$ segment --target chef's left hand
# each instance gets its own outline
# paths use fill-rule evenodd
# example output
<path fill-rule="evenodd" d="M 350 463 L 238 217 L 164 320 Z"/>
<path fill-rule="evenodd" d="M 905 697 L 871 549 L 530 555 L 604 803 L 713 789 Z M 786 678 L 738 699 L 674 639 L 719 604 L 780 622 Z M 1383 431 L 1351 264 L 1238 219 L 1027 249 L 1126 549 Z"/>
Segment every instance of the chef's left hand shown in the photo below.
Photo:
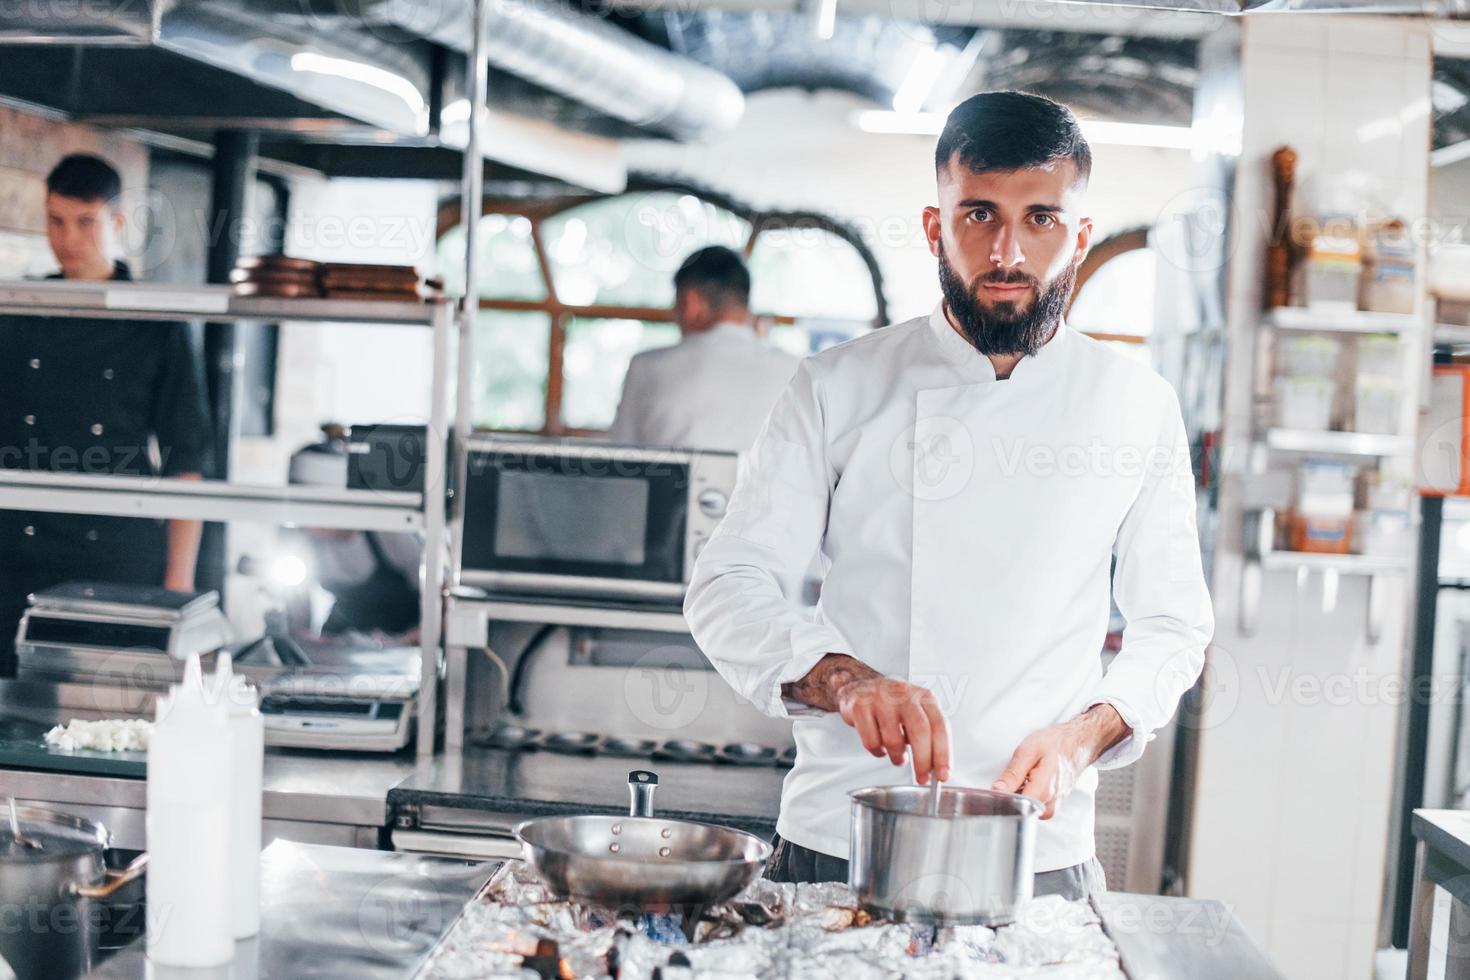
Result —
<path fill-rule="evenodd" d="M 996 790 L 1020 794 L 1036 800 L 1045 807 L 1040 819 L 1051 819 L 1058 805 L 1072 790 L 1081 774 L 1109 748 L 1126 737 L 1130 730 L 1114 707 L 1099 703 L 1074 719 L 1044 728 L 1029 735 L 1018 746 L 1006 768 L 991 788 Z"/>

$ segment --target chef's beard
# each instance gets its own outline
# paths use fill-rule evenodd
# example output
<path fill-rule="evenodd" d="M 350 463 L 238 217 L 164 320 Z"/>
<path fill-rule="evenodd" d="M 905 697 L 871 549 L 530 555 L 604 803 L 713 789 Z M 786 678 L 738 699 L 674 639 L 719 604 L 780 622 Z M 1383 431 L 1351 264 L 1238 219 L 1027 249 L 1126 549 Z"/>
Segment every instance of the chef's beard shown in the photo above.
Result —
<path fill-rule="evenodd" d="M 1050 337 L 1061 320 L 1076 280 L 1076 266 L 1072 263 L 1045 285 L 1034 277 L 1019 271 L 1007 272 L 996 270 L 979 276 L 967 287 L 949 263 L 941 245 L 939 255 L 939 277 L 946 308 L 954 322 L 981 355 L 1034 355 Z M 978 298 L 981 285 L 987 283 L 1024 283 L 1030 286 L 1034 299 L 1028 307 L 1018 310 L 1016 302 L 1007 300 L 994 303 L 987 309 Z"/>

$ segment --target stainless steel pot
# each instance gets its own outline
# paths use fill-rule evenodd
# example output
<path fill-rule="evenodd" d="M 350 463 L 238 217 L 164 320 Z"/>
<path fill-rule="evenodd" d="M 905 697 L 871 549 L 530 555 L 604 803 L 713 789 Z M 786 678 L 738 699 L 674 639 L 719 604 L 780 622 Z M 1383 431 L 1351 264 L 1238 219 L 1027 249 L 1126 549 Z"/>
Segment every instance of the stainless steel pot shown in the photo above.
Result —
<path fill-rule="evenodd" d="M 0 818 L 0 953 L 20 978 L 48 980 L 77 977 L 91 967 L 97 947 L 101 911 L 97 903 L 143 873 L 146 855 L 121 872 L 107 872 L 102 855 L 109 841 L 106 829 L 93 821 L 41 807 L 25 806 L 14 808 L 21 837 L 15 835 L 8 820 Z"/>
<path fill-rule="evenodd" d="M 628 776 L 632 799 L 629 816 L 582 816 L 541 818 L 523 822 L 513 829 L 527 861 L 551 892 L 562 898 L 603 907 L 659 911 L 712 905 L 735 896 L 759 875 L 771 851 L 770 845 L 752 834 L 707 823 L 654 817 L 651 797 L 659 778 L 652 772 L 637 769 Z"/>
<path fill-rule="evenodd" d="M 851 793 L 849 885 L 863 906 L 885 917 L 944 926 L 967 924 L 999 925 L 1013 921 L 1018 908 L 1031 897 L 1036 823 L 1042 808 L 1036 801 L 1021 796 L 987 790 L 946 786 L 940 789 L 937 812 L 931 812 L 931 791 L 929 787 L 897 785 L 862 789 Z"/>

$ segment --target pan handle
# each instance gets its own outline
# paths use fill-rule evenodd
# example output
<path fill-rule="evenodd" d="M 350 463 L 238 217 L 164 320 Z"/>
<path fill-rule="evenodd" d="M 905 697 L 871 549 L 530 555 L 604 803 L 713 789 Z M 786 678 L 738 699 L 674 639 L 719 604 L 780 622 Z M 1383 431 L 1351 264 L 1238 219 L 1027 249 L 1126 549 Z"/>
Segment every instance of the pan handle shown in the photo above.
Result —
<path fill-rule="evenodd" d="M 652 795 L 658 784 L 658 777 L 655 772 L 644 770 L 632 770 L 627 777 L 631 796 L 629 815 L 633 817 L 653 817 Z"/>
<path fill-rule="evenodd" d="M 139 854 L 125 869 L 118 871 L 110 870 L 106 872 L 104 883 L 100 885 L 78 885 L 74 883 L 68 886 L 72 893 L 79 897 L 94 899 L 106 899 L 126 884 L 142 876 L 148 862 L 148 853 Z"/>

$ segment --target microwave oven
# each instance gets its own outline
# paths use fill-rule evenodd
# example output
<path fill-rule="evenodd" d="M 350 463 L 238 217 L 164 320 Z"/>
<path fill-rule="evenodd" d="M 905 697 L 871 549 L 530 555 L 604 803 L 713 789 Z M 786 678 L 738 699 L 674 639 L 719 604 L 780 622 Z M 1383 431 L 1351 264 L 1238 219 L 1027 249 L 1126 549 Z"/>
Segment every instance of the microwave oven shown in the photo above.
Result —
<path fill-rule="evenodd" d="M 696 556 L 725 513 L 737 474 L 737 453 L 624 446 L 600 442 L 481 437 L 469 441 L 462 514 L 460 582 L 496 591 L 576 597 L 678 602 L 683 598 Z"/>

